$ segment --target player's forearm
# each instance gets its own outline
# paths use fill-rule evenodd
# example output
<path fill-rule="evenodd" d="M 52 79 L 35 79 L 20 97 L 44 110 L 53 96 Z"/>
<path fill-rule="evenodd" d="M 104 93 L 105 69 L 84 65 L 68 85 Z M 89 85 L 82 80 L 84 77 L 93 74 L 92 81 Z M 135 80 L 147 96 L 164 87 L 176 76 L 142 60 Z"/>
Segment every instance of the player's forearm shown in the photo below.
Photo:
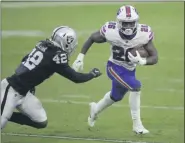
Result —
<path fill-rule="evenodd" d="M 100 33 L 100 31 L 95 31 L 97 32 L 92 33 L 90 37 L 88 39 L 83 46 L 82 51 L 81 49 L 81 53 L 85 55 L 90 47 L 91 47 L 93 43 L 102 43 L 106 42 L 105 36 L 104 38 Z"/>
<path fill-rule="evenodd" d="M 153 65 L 157 63 L 158 61 L 158 56 L 151 56 L 147 58 L 146 61 L 146 65 Z"/>
<path fill-rule="evenodd" d="M 81 73 L 77 72 L 70 67 L 65 67 L 67 68 L 63 69 L 59 72 L 58 73 L 68 79 L 76 83 L 83 83 L 88 81 L 94 78 L 94 76 L 90 73 Z"/>
<path fill-rule="evenodd" d="M 83 83 L 88 81 L 94 78 L 92 74 L 88 73 L 81 73 L 77 72 L 71 68 L 68 68 L 67 71 L 67 78 L 72 81 L 76 83 Z"/>
<path fill-rule="evenodd" d="M 88 81 L 92 79 L 93 79 L 93 75 L 89 73 L 76 73 L 76 75 L 75 73 L 71 79 L 71 81 L 75 82 L 76 83 L 83 83 Z"/>
<path fill-rule="evenodd" d="M 85 55 L 91 46 L 94 42 L 92 38 L 90 36 L 86 42 L 85 42 L 81 51 L 81 53 Z"/>

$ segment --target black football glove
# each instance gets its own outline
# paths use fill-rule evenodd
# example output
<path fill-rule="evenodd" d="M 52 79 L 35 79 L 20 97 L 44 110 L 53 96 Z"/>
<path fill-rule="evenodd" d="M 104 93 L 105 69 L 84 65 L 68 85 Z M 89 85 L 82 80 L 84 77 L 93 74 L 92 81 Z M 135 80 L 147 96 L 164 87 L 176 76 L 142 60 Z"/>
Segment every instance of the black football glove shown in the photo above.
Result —
<path fill-rule="evenodd" d="M 90 72 L 94 77 L 94 78 L 98 77 L 102 74 L 99 69 L 95 68 Z"/>

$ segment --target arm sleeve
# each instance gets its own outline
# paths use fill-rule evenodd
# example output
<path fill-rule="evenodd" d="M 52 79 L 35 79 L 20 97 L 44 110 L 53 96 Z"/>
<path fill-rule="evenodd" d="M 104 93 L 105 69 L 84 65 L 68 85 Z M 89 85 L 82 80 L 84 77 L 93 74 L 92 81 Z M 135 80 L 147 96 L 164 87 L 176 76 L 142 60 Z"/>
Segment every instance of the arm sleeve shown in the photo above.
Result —
<path fill-rule="evenodd" d="M 150 26 L 149 29 L 149 36 L 148 37 L 149 41 L 153 41 L 154 39 L 154 33 L 151 28 Z"/>
<path fill-rule="evenodd" d="M 90 73 L 81 73 L 77 72 L 74 70 L 68 65 L 62 66 L 61 64 L 61 66 L 57 68 L 57 73 L 66 78 L 76 83 L 81 83 L 86 82 L 92 79 L 93 79 L 93 75 Z"/>
<path fill-rule="evenodd" d="M 53 60 L 55 67 L 55 69 L 56 73 L 57 73 L 66 78 L 76 83 L 81 83 L 86 82 L 94 78 L 93 74 L 89 73 L 81 73 L 77 72 L 69 66 L 68 61 L 68 59 L 67 54 L 63 53 L 58 53 L 54 56 Z"/>

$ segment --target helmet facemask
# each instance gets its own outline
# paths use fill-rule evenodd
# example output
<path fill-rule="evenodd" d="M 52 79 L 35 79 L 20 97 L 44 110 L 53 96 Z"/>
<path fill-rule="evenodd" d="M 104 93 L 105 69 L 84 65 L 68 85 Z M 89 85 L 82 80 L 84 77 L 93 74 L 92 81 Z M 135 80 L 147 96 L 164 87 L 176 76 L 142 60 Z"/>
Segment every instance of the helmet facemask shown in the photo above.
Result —
<path fill-rule="evenodd" d="M 138 22 L 136 21 L 128 22 L 116 20 L 118 21 L 118 27 L 121 32 L 126 35 L 132 35 L 136 33 L 137 29 Z"/>
<path fill-rule="evenodd" d="M 75 39 L 71 36 L 67 36 L 67 37 L 64 50 L 65 51 L 67 52 L 70 57 L 75 51 L 77 47 L 78 43 L 76 39 Z"/>

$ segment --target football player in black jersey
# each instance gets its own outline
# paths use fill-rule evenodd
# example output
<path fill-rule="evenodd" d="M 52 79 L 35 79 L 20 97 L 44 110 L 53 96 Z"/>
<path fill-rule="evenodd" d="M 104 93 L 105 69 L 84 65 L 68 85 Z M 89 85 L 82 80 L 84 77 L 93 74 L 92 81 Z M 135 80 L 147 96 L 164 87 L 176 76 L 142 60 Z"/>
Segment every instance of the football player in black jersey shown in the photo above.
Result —
<path fill-rule="evenodd" d="M 6 78 L 1 81 L 1 129 L 5 127 L 6 123 L 9 121 L 22 125 L 26 125 L 37 128 L 45 128 L 47 125 L 47 116 L 45 111 L 41 103 L 35 95 L 34 97 L 34 88 L 40 84 L 45 80 L 55 73 L 57 73 L 66 78 L 76 83 L 81 83 L 86 82 L 101 75 L 100 70 L 95 68 L 88 73 L 79 73 L 74 70 L 70 67 L 68 63 L 68 59 L 72 54 L 76 48 L 78 43 L 76 34 L 74 30 L 69 27 L 65 26 L 61 26 L 54 29 L 53 33 L 50 39 L 43 40 L 37 43 L 33 50 L 27 55 L 23 58 L 21 63 L 16 70 L 14 74 Z M 20 112 L 13 112 L 16 107 Z"/>

